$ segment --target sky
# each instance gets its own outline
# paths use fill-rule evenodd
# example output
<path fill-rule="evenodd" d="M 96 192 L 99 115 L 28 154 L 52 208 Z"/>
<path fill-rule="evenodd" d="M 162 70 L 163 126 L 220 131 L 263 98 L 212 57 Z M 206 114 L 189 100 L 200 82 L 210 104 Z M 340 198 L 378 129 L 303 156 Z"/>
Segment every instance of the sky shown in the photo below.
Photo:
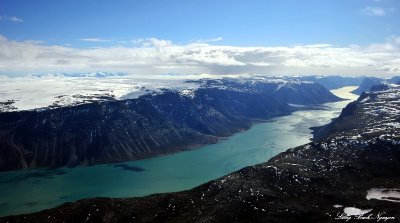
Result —
<path fill-rule="evenodd" d="M 98 0 L 0 0 L 0 75 L 16 76 L 32 73 L 77 72 L 90 72 L 97 71 L 133 73 L 146 75 L 175 74 L 206 74 L 216 75 L 256 73 L 281 75 L 316 74 L 368 75 L 373 76 L 392 76 L 400 73 L 400 0 L 249 0 L 245 1 L 197 0 L 188 1 L 184 0 L 116 0 L 112 1 Z"/>

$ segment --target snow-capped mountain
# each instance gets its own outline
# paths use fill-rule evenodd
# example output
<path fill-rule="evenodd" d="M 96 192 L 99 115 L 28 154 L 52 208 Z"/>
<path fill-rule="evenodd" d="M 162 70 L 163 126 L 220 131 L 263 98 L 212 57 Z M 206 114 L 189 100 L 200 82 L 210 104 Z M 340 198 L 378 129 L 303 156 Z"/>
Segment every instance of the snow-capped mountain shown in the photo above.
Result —
<path fill-rule="evenodd" d="M 98 75 L 106 75 L 102 72 L 88 74 L 62 74 L 40 75 L 32 75 L 14 78 L 6 77 L 0 83 L 0 112 L 13 111 L 21 111 L 28 110 L 71 106 L 90 103 L 95 101 L 114 100 L 136 98 L 150 92 L 156 92 L 163 88 L 174 89 L 195 88 L 195 85 L 187 83 L 183 80 L 167 79 L 159 79 L 141 78 L 134 76 L 109 75 L 104 78 Z"/>

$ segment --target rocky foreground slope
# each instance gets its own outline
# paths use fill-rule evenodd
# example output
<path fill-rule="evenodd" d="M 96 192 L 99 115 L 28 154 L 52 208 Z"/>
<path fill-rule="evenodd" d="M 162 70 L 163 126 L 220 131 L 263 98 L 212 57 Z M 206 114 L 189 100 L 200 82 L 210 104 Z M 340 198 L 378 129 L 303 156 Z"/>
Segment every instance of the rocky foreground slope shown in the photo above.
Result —
<path fill-rule="evenodd" d="M 341 100 L 319 84 L 305 82 L 263 79 L 252 79 L 199 80 L 195 81 L 199 88 L 182 90 L 171 90 L 165 89 L 160 93 L 147 94 L 136 99 L 96 101 L 91 103 L 68 107 L 40 109 L 28 111 L 0 113 L 0 171 L 39 167 L 54 167 L 84 165 L 132 160 L 189 149 L 202 145 L 216 142 L 222 138 L 250 127 L 252 123 L 276 116 L 288 114 L 295 110 L 289 103 L 300 104 L 316 104 Z"/>
<path fill-rule="evenodd" d="M 383 88 L 364 94 L 355 102 L 346 107 L 341 114 L 319 140 L 287 151 L 262 164 L 248 167 L 190 190 L 176 193 L 158 194 L 140 198 L 117 199 L 105 198 L 86 199 L 73 203 L 67 203 L 59 207 L 33 214 L 2 218 L 0 222 L 205 222 L 340 222 L 364 220 L 374 222 L 399 222 L 400 215 L 400 86 L 391 89 Z"/>

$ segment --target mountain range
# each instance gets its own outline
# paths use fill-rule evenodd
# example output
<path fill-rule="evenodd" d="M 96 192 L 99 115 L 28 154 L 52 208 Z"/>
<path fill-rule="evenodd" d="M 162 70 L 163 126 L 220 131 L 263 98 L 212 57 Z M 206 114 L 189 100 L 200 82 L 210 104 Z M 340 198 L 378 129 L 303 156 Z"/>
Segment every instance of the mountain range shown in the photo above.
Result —
<path fill-rule="evenodd" d="M 163 89 L 159 92 L 152 92 L 134 99 L 118 100 L 111 99 L 73 106 L 43 108 L 26 111 L 6 112 L 0 113 L 0 171 L 4 171 L 40 167 L 48 167 L 52 168 L 65 166 L 88 165 L 135 160 L 195 148 L 199 146 L 217 142 L 235 133 L 249 128 L 253 123 L 267 120 L 272 117 L 289 114 L 300 108 L 291 106 L 291 104 L 313 105 L 341 100 L 321 85 L 316 83 L 293 80 L 276 80 L 255 78 L 239 79 L 206 79 L 192 81 L 200 87 L 193 89 L 175 90 Z"/>

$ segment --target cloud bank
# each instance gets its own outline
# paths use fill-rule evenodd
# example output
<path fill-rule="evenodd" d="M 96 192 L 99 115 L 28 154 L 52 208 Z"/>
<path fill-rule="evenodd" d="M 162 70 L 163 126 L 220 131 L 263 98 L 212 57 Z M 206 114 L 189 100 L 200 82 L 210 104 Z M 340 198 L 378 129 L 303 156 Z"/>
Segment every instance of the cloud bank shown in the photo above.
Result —
<path fill-rule="evenodd" d="M 363 9 L 362 10 L 363 13 L 370 16 L 384 16 L 394 11 L 394 8 L 390 8 L 374 7 L 368 6 Z"/>
<path fill-rule="evenodd" d="M 167 73 L 190 74 L 196 74 L 203 73 L 216 75 L 257 73 L 262 74 L 277 74 L 281 75 L 312 74 L 368 75 L 389 76 L 400 73 L 400 37 L 393 37 L 389 39 L 385 43 L 362 46 L 355 45 L 344 47 L 325 44 L 306 45 L 287 47 L 248 47 L 213 45 L 209 42 L 198 42 L 181 45 L 175 44 L 171 41 L 153 38 L 136 40 L 132 42 L 132 46 L 120 46 L 89 48 L 76 48 L 57 45 L 45 45 L 39 42 L 27 41 L 12 41 L 0 35 L 0 74 L 25 74 L 35 72 L 43 73 L 50 72 L 89 72 L 93 71 L 122 72 L 147 75 L 158 75 Z"/>
<path fill-rule="evenodd" d="M 79 41 L 90 42 L 108 42 L 109 40 L 98 38 L 83 38 L 78 40 L 81 40 Z"/>
<path fill-rule="evenodd" d="M 24 22 L 24 20 L 15 16 L 11 16 L 3 15 L 4 16 L 0 16 L 0 21 L 9 21 L 18 23 L 19 22 Z"/>

